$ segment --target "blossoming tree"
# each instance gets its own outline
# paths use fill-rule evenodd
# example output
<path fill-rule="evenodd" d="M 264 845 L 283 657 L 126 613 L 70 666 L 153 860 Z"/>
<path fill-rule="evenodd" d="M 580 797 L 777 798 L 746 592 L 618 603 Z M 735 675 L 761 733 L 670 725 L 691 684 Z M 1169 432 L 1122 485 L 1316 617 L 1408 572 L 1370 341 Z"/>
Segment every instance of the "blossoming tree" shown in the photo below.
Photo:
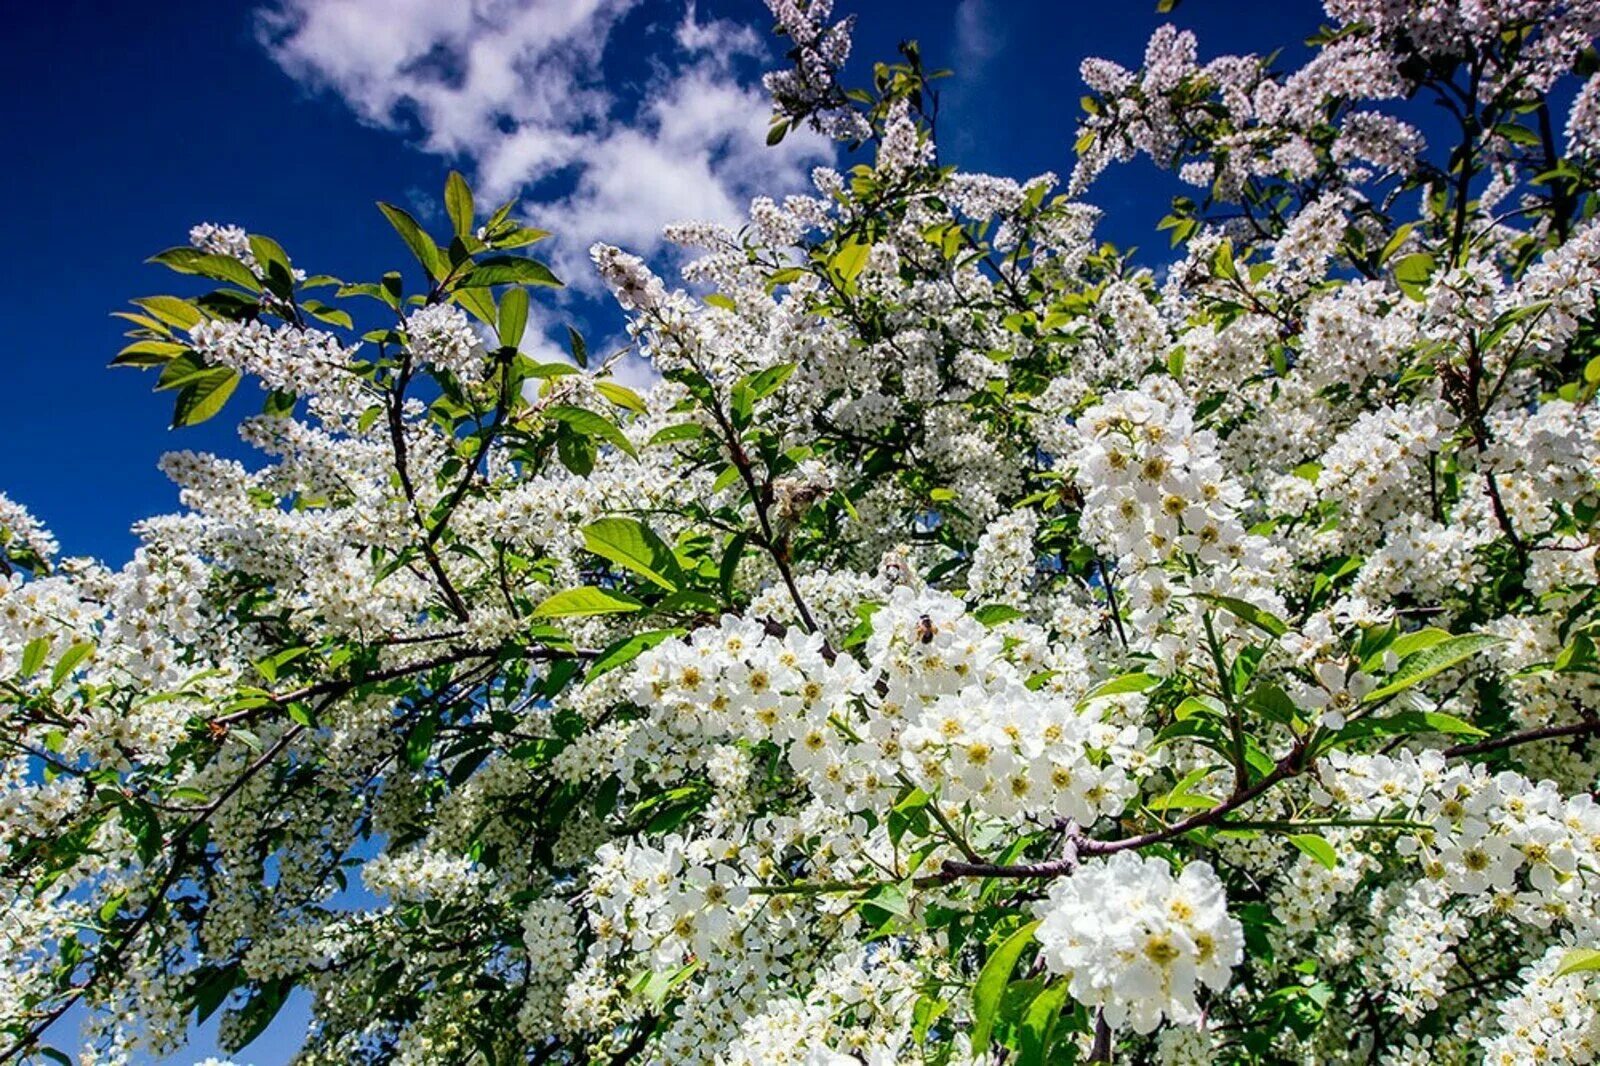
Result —
<path fill-rule="evenodd" d="M 304 274 L 270 238 L 208 225 L 156 260 L 210 292 L 138 299 L 120 364 L 158 369 L 181 425 L 217 415 L 244 379 L 266 389 L 264 410 L 240 423 L 258 466 L 184 452 L 166 457 L 184 510 L 140 524 L 141 549 L 120 571 L 68 557 L 21 507 L 0 496 L 0 895 L 0 1060 L 63 1061 L 59 1020 L 79 1019 L 86 1063 L 172 1052 L 190 1023 L 219 1013 L 224 1043 L 247 1045 L 298 988 L 314 1002 L 301 1062 L 536 1063 L 1590 1062 L 1600 1051 L 1600 687 L 1596 687 L 1600 93 L 1594 0 L 1486 4 L 1327 0 L 1328 28 L 1298 70 L 1252 55 L 1200 61 L 1192 35 L 1162 28 L 1138 70 L 1090 61 L 1072 179 L 1017 182 L 940 165 L 916 49 L 854 91 L 838 83 L 850 36 L 822 1 L 770 0 L 793 65 L 771 76 L 775 139 L 805 123 L 860 148 L 861 166 L 815 172 L 815 195 L 755 201 L 741 230 L 686 225 L 672 237 L 701 252 L 676 290 L 620 249 L 592 252 L 660 382 L 630 390 L 574 334 L 572 364 L 519 352 L 533 292 L 557 279 L 519 250 L 545 237 L 450 178 L 443 244 L 401 209 L 382 207 L 417 263 L 368 285 Z M 1141 154 L 1195 188 L 1172 206 L 1172 265 L 1155 274 L 1093 236 L 1098 214 L 1078 197 L 1115 163 Z M 1443 144 L 1402 119 L 1417 103 L 1443 106 Z"/>

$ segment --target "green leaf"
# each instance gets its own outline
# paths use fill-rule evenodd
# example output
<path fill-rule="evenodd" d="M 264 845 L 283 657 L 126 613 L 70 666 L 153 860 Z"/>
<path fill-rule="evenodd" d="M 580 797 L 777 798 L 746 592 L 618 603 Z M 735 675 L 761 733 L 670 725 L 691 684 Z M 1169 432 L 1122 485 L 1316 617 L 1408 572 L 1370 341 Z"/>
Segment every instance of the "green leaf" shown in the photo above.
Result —
<path fill-rule="evenodd" d="M 109 925 L 116 917 L 127 900 L 126 891 L 114 893 L 102 903 L 98 911 L 98 917 L 101 925 Z"/>
<path fill-rule="evenodd" d="M 912 788 L 908 794 L 891 808 L 887 820 L 887 825 L 890 842 L 898 848 L 907 831 L 914 831 L 919 835 L 926 834 L 929 820 L 926 809 L 932 798 L 921 788 Z"/>
<path fill-rule="evenodd" d="M 614 381 L 600 380 L 594 383 L 596 391 L 613 403 L 640 414 L 648 414 L 648 409 L 642 397 L 635 391 Z"/>
<path fill-rule="evenodd" d="M 705 427 L 697 423 L 681 423 L 667 426 L 656 432 L 646 443 L 646 447 L 675 442 L 699 439 L 707 434 Z"/>
<path fill-rule="evenodd" d="M 1222 723 L 1213 717 L 1204 715 L 1193 715 L 1183 720 L 1175 722 L 1165 727 L 1156 734 L 1154 745 L 1159 747 L 1178 739 L 1191 739 L 1202 746 L 1231 758 L 1232 746 Z"/>
<path fill-rule="evenodd" d="M 269 286 L 277 295 L 288 297 L 293 292 L 294 280 L 290 260 L 281 246 L 272 238 L 257 234 L 250 234 L 248 240 L 254 257 Z"/>
<path fill-rule="evenodd" d="M 575 363 L 581 368 L 588 368 L 588 354 L 586 344 L 581 334 L 569 325 L 568 330 L 570 348 Z"/>
<path fill-rule="evenodd" d="M 1556 972 L 1557 977 L 1573 973 L 1600 970 L 1600 950 L 1581 948 L 1575 948 L 1568 951 L 1563 957 Z"/>
<path fill-rule="evenodd" d="M 1315 834 L 1292 834 L 1287 839 L 1298 849 L 1331 871 L 1338 865 L 1339 859 L 1331 843 L 1322 836 Z"/>
<path fill-rule="evenodd" d="M 561 432 L 557 438 L 557 453 L 560 460 L 566 468 L 581 477 L 587 477 L 593 470 L 596 458 L 596 448 L 591 438 L 570 432 Z"/>
<path fill-rule="evenodd" d="M 31 640 L 24 646 L 20 664 L 19 677 L 26 678 L 31 677 L 39 671 L 45 660 L 51 644 L 50 637 L 39 637 Z"/>
<path fill-rule="evenodd" d="M 678 628 L 670 628 L 639 633 L 613 643 L 603 650 L 590 665 L 584 679 L 585 685 L 611 671 L 631 662 L 644 652 L 668 639 L 682 635 L 685 631 Z"/>
<path fill-rule="evenodd" d="M 1219 700 L 1210 696 L 1188 696 L 1173 709 L 1173 717 L 1175 721 L 1183 721 L 1197 714 L 1207 714 L 1218 717 L 1225 717 L 1226 713 Z"/>
<path fill-rule="evenodd" d="M 527 290 L 521 287 L 515 287 L 505 292 L 501 299 L 498 311 L 498 335 L 501 345 L 506 348 L 518 348 L 527 326 L 529 315 L 529 298 Z"/>
<path fill-rule="evenodd" d="M 492 293 L 485 289 L 469 289 L 455 288 L 451 294 L 451 299 L 459 304 L 487 326 L 498 328 L 498 316 Z"/>
<path fill-rule="evenodd" d="M 123 348 L 111 361 L 112 366 L 126 366 L 147 367 L 162 366 L 175 357 L 189 350 L 183 345 L 175 342 L 150 339 L 137 341 Z"/>
<path fill-rule="evenodd" d="M 751 376 L 746 382 L 755 400 L 763 399 L 775 392 L 794 372 L 796 368 L 795 364 L 779 364 L 765 369 Z"/>
<path fill-rule="evenodd" d="M 529 227 L 519 226 L 506 233 L 498 233 L 495 237 L 493 243 L 496 248 L 505 249 L 521 247 L 535 243 L 550 237 L 550 231 Z"/>
<path fill-rule="evenodd" d="M 1212 764 L 1205 764 L 1194 769 L 1175 785 L 1169 793 L 1150 802 L 1151 809 L 1161 811 L 1178 808 L 1191 809 L 1209 809 L 1217 805 L 1218 801 L 1215 797 L 1193 791 L 1195 787 L 1211 773 L 1214 768 Z"/>
<path fill-rule="evenodd" d="M 1227 279 L 1234 279 L 1238 277 L 1238 273 L 1234 260 L 1232 242 L 1228 239 L 1222 239 L 1214 249 L 1211 266 L 1212 272 L 1215 276 Z"/>
<path fill-rule="evenodd" d="M 1485 731 L 1457 717 L 1439 712 L 1424 712 L 1406 711 L 1382 717 L 1361 718 L 1346 725 L 1339 733 L 1341 739 L 1348 739 L 1396 735 L 1408 735 L 1433 732 L 1445 734 L 1482 737 L 1488 735 Z"/>
<path fill-rule="evenodd" d="M 220 411 L 236 387 L 241 376 L 237 370 L 227 367 L 216 367 L 206 371 L 187 382 L 179 393 L 175 406 L 173 423 L 174 427 L 192 425 L 208 420 Z"/>
<path fill-rule="evenodd" d="M 113 317 L 120 318 L 133 323 L 143 329 L 170 336 L 172 332 L 168 326 L 150 315 L 125 311 L 116 311 L 111 313 Z"/>
<path fill-rule="evenodd" d="M 340 285 L 335 294 L 340 299 L 356 296 L 363 296 L 382 301 L 398 311 L 400 304 L 399 298 L 401 291 L 399 275 L 391 273 L 384 276 L 384 284 L 362 283 Z M 395 281 L 390 283 L 391 276 Z"/>
<path fill-rule="evenodd" d="M 496 256 L 481 261 L 458 283 L 458 287 L 484 287 L 504 284 L 562 286 L 562 282 L 544 264 L 530 258 L 507 256 Z"/>
<path fill-rule="evenodd" d="M 160 852 L 163 836 L 158 815 L 148 803 L 138 799 L 125 799 L 120 803 L 122 827 L 133 837 L 141 861 L 148 866 Z"/>
<path fill-rule="evenodd" d="M 973 989 L 973 1026 L 971 1032 L 971 1046 L 975 1053 L 982 1053 L 988 1046 L 1001 1001 L 1018 959 L 1032 941 L 1034 933 L 1040 923 L 1035 920 L 1021 927 L 991 951 L 978 976 Z"/>
<path fill-rule="evenodd" d="M 846 493 L 842 490 L 836 490 L 830 498 L 839 504 L 852 521 L 861 522 L 860 516 L 854 504 Z"/>
<path fill-rule="evenodd" d="M 1049 1061 L 1048 1055 L 1069 989 L 1069 982 L 1063 978 L 1052 983 L 1036 996 L 1027 1009 L 1022 1021 L 1020 1043 L 1015 1066 L 1045 1066 Z"/>
<path fill-rule="evenodd" d="M 1355 653 L 1361 658 L 1360 668 L 1363 672 L 1374 673 L 1382 670 L 1386 659 L 1392 653 L 1397 663 L 1416 653 L 1449 640 L 1453 635 L 1447 631 L 1432 626 L 1397 636 L 1392 626 L 1371 627 L 1365 631 Z"/>
<path fill-rule="evenodd" d="M 50 687 L 52 691 L 59 688 L 85 658 L 95 651 L 95 645 L 91 642 L 80 642 L 72 645 L 57 662 L 52 672 Z"/>
<path fill-rule="evenodd" d="M 556 361 L 544 363 L 534 363 L 529 359 L 523 369 L 528 377 L 538 379 L 548 379 L 581 374 L 579 369 L 567 363 Z"/>
<path fill-rule="evenodd" d="M 870 246 L 852 240 L 841 246 L 834 254 L 830 262 L 832 266 L 846 282 L 852 281 L 866 265 L 870 252 Z"/>
<path fill-rule="evenodd" d="M 474 205 L 473 196 L 467 182 L 459 172 L 451 170 L 446 181 L 444 195 L 446 209 L 457 236 L 465 237 L 471 234 L 474 218 Z"/>
<path fill-rule="evenodd" d="M 718 610 L 720 604 L 716 597 L 701 591 L 689 589 L 682 589 L 665 597 L 655 605 L 654 610 L 667 613 L 712 614 Z"/>
<path fill-rule="evenodd" d="M 1418 651 L 1404 659 L 1386 684 L 1369 693 L 1363 702 L 1372 702 L 1383 699 L 1405 690 L 1446 670 L 1485 649 L 1501 642 L 1501 638 L 1487 634 L 1475 633 L 1456 636 Z"/>
<path fill-rule="evenodd" d="M 687 980 L 705 964 L 700 960 L 694 960 L 670 973 L 649 973 L 643 982 L 637 984 L 635 990 L 640 997 L 658 1011 L 666 1001 L 671 992 Z"/>
<path fill-rule="evenodd" d="M 292 988 L 292 978 L 282 978 L 257 991 L 238 1012 L 238 1028 L 234 1030 L 239 1047 L 246 1046 L 268 1029 L 286 1000 L 286 988 Z"/>
<path fill-rule="evenodd" d="M 1380 263 L 1386 262 L 1396 254 L 1415 228 L 1415 223 L 1405 223 L 1397 228 L 1382 248 L 1378 256 Z"/>
<path fill-rule="evenodd" d="M 734 598 L 735 579 L 738 567 L 743 558 L 744 549 L 748 540 L 748 534 L 741 532 L 730 538 L 719 564 L 719 585 L 723 595 L 724 601 L 731 604 Z"/>
<path fill-rule="evenodd" d="M 275 389 L 271 391 L 263 402 L 263 413 L 273 417 L 287 417 L 292 414 L 297 401 L 296 395 L 287 391 Z"/>
<path fill-rule="evenodd" d="M 509 219 L 510 214 L 515 208 L 519 202 L 516 197 L 501 204 L 491 215 L 486 224 L 486 228 L 490 230 L 496 230 Z"/>
<path fill-rule="evenodd" d="M 191 997 L 198 1021 L 202 1023 L 218 1009 L 238 984 L 239 971 L 236 965 L 223 967 L 208 963 L 192 972 Z"/>
<path fill-rule="evenodd" d="M 576 432 L 588 437 L 602 439 L 611 443 L 630 456 L 637 457 L 637 452 L 622 430 L 614 422 L 602 415 L 584 408 L 571 405 L 554 405 L 543 411 L 547 418 L 564 423 Z"/>
<path fill-rule="evenodd" d="M 676 592 L 684 580 L 684 575 L 671 549 L 649 528 L 635 519 L 616 517 L 598 520 L 582 529 L 587 550 L 644 577 L 669 592 Z"/>
<path fill-rule="evenodd" d="M 1561 650 L 1551 664 L 1551 669 L 1556 672 L 1592 672 L 1592 665 L 1596 658 L 1596 650 L 1593 640 L 1582 632 L 1577 632 Z"/>
<path fill-rule="evenodd" d="M 419 768 L 426 765 L 439 724 L 437 714 L 429 713 L 418 721 L 407 737 L 404 752 L 407 765 L 413 768 Z"/>
<path fill-rule="evenodd" d="M 581 587 L 558 592 L 544 600 L 534 611 L 535 617 L 573 617 L 620 613 L 630 613 L 642 609 L 643 605 L 640 601 L 624 593 L 596 587 Z"/>
<path fill-rule="evenodd" d="M 438 247 L 413 217 L 403 209 L 391 204 L 379 202 L 378 207 L 432 278 L 439 280 L 446 275 L 447 270 L 443 256 Z"/>
<path fill-rule="evenodd" d="M 185 330 L 191 329 L 202 321 L 205 316 L 188 301 L 174 296 L 159 295 L 139 298 L 131 301 L 164 324 Z"/>
<path fill-rule="evenodd" d="M 189 350 L 167 361 L 158 377 L 155 389 L 159 391 L 178 388 L 211 369 L 204 364 L 197 353 Z"/>
<path fill-rule="evenodd" d="M 1232 597 L 1217 595 L 1206 595 L 1204 598 L 1220 606 L 1237 617 L 1276 638 L 1284 635 L 1290 629 L 1286 623 L 1272 614 L 1244 600 Z"/>
<path fill-rule="evenodd" d="M 973 617 L 982 624 L 990 627 L 1026 617 L 1024 613 L 1016 608 L 1005 604 L 990 604 L 981 607 L 973 612 Z"/>
<path fill-rule="evenodd" d="M 1425 252 L 1418 252 L 1406 256 L 1395 262 L 1394 273 L 1397 284 L 1405 295 L 1414 300 L 1422 300 L 1435 266 L 1434 256 Z"/>
<path fill-rule="evenodd" d="M 1384 649 L 1383 653 L 1392 652 L 1400 661 L 1411 655 L 1449 640 L 1452 635 L 1448 631 L 1434 627 L 1430 627 L 1402 635 Z"/>
<path fill-rule="evenodd" d="M 904 889 L 898 884 L 887 883 L 877 885 L 861 894 L 857 904 L 865 904 L 879 909 L 892 916 L 903 918 L 910 918 L 912 911 L 911 904 Z"/>
<path fill-rule="evenodd" d="M 254 663 L 255 668 L 269 684 L 275 683 L 282 668 L 313 650 L 310 645 L 295 645 L 267 656 Z"/>
<path fill-rule="evenodd" d="M 1101 683 L 1091 690 L 1083 699 L 1085 703 L 1106 696 L 1134 692 L 1141 692 L 1160 684 L 1160 678 L 1141 672 L 1133 672 L 1113 678 Z"/>
<path fill-rule="evenodd" d="M 1186 351 L 1180 346 L 1173 349 L 1168 355 L 1167 368 L 1172 377 L 1181 379 L 1186 361 Z"/>
<path fill-rule="evenodd" d="M 192 247 L 176 247 L 159 253 L 147 261 L 162 264 L 177 272 L 235 284 L 252 292 L 259 292 L 261 287 L 260 281 L 244 263 L 232 257 L 208 253 Z"/>
<path fill-rule="evenodd" d="M 320 321 L 347 329 L 354 329 L 354 321 L 348 312 L 341 308 L 334 307 L 316 299 L 307 299 L 301 302 L 302 309 L 312 317 Z"/>
<path fill-rule="evenodd" d="M 1299 709 L 1282 688 L 1269 682 L 1255 685 L 1248 698 L 1248 707 L 1261 713 L 1270 720 L 1282 725 L 1292 725 L 1299 721 Z"/>

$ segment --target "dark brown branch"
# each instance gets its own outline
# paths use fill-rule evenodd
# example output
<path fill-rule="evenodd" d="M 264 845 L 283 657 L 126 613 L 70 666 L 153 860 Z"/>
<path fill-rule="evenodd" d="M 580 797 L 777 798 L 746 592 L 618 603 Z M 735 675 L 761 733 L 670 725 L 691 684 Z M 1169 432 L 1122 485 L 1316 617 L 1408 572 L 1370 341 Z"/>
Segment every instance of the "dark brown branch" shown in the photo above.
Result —
<path fill-rule="evenodd" d="M 1112 1046 L 1113 1034 L 1102 1009 L 1095 1014 L 1093 1043 L 1087 1061 L 1091 1063 L 1112 1063 Z"/>
<path fill-rule="evenodd" d="M 968 877 L 1012 878 L 1018 879 L 1059 877 L 1071 873 L 1081 856 L 1107 855 L 1126 850 L 1143 848 L 1173 839 L 1191 831 L 1216 825 L 1237 809 L 1260 796 L 1279 783 L 1304 772 L 1303 745 L 1298 745 L 1265 777 L 1220 804 L 1159 830 L 1116 840 L 1080 840 L 1068 856 L 1061 859 L 1025 864 L 1001 864 L 948 861 L 943 863 L 938 873 L 927 879 L 929 883 L 945 883 Z M 1536 741 L 1600 733 L 1600 720 L 1586 720 L 1578 723 L 1528 730 L 1470 744 L 1457 745 L 1444 750 L 1445 756 L 1456 757 L 1482 754 Z"/>
<path fill-rule="evenodd" d="M 331 679 L 314 683 L 282 693 L 271 695 L 269 704 L 244 709 L 212 719 L 211 724 L 219 726 L 227 726 L 252 719 L 270 707 L 281 707 L 291 703 L 328 694 L 346 692 L 358 685 L 386 681 L 421 673 L 439 666 L 455 664 L 477 658 L 486 658 L 496 654 L 495 650 L 471 649 L 460 649 L 441 656 L 415 663 L 371 672 L 359 677 Z"/>
<path fill-rule="evenodd" d="M 790 564 L 786 539 L 777 536 L 769 514 L 769 501 L 770 485 L 757 485 L 752 465 L 735 429 L 714 398 L 707 406 L 722 432 L 732 461 L 737 469 L 751 496 L 761 528 L 760 542 L 774 562 L 795 606 L 798 615 L 807 632 L 816 633 L 819 629 L 800 592 Z"/>
<path fill-rule="evenodd" d="M 227 726 L 256 717 L 265 709 L 333 693 L 342 694 L 359 685 L 387 681 L 422 673 L 437 667 L 479 659 L 491 659 L 501 654 L 502 648 L 465 648 L 415 663 L 369 672 L 359 677 L 331 679 L 310 684 L 300 688 L 269 696 L 270 703 L 245 709 L 211 719 L 213 725 Z M 570 657 L 584 659 L 594 659 L 600 654 L 597 649 L 579 647 L 568 650 L 540 647 L 523 650 L 523 654 L 533 660 L 546 660 Z"/>
<path fill-rule="evenodd" d="M 1262 795 L 1277 784 L 1302 772 L 1303 743 L 1298 745 L 1264 777 L 1216 806 L 1159 830 L 1111 841 L 1083 839 L 1061 859 L 1029 864 L 999 864 L 946 861 L 934 879 L 941 883 L 967 877 L 1025 878 L 1052 878 L 1066 875 L 1076 867 L 1080 856 L 1107 855 L 1126 850 L 1143 848 L 1172 839 L 1194 830 L 1209 827 L 1225 819 L 1229 814 Z"/>
<path fill-rule="evenodd" d="M 1456 745 L 1445 749 L 1445 756 L 1456 757 L 1483 754 L 1543 740 L 1577 737 L 1600 732 L 1600 720 L 1585 720 L 1580 722 L 1561 726 L 1550 726 L 1512 733 L 1482 741 Z"/>
<path fill-rule="evenodd" d="M 1563 178 L 1558 177 L 1549 181 L 1549 195 L 1551 218 L 1560 241 L 1565 244 L 1570 234 L 1570 219 L 1573 212 L 1572 198 Z M 1548 100 L 1541 98 L 1537 107 L 1537 118 L 1543 155 L 1543 170 L 1547 172 L 1554 171 L 1561 159 L 1556 147 Z"/>
<path fill-rule="evenodd" d="M 459 621 L 468 621 L 470 614 L 468 608 L 448 575 L 436 551 L 426 522 L 422 514 L 413 482 L 410 475 L 403 414 L 404 393 L 410 379 L 410 354 L 403 355 L 403 363 L 394 390 L 386 395 L 388 422 L 397 471 L 402 490 L 417 525 L 424 538 L 420 546 L 422 553 L 444 596 L 449 607 Z"/>

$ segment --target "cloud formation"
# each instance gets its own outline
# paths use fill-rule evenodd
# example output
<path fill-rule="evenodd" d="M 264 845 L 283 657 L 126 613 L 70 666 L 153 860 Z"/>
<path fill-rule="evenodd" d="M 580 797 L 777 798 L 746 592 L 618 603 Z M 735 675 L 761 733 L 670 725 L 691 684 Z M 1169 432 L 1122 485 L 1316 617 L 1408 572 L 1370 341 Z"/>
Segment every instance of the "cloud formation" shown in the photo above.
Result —
<path fill-rule="evenodd" d="M 803 186 L 809 167 L 833 158 L 833 146 L 810 134 L 794 133 L 775 149 L 764 145 L 770 103 L 753 75 L 754 61 L 768 59 L 763 39 L 748 26 L 721 19 L 699 20 L 694 6 L 644 0 L 676 18 L 674 33 L 651 35 L 644 75 L 627 79 L 616 74 L 625 45 L 617 31 L 642 0 L 278 0 L 259 15 L 260 39 L 279 66 L 305 86 L 334 93 L 363 121 L 412 135 L 420 148 L 463 165 L 486 199 L 531 192 L 538 201 L 535 221 L 558 235 L 555 264 L 580 285 L 589 273 L 577 262 L 595 239 L 616 243 L 647 256 L 660 250 L 663 225 L 693 219 L 737 225 L 752 194 L 789 192 Z"/>
<path fill-rule="evenodd" d="M 991 10 L 989 0 L 959 0 L 955 15 L 955 42 L 957 73 L 975 78 L 988 63 L 999 54 L 1004 44 L 1003 33 L 999 28 L 999 21 Z"/>

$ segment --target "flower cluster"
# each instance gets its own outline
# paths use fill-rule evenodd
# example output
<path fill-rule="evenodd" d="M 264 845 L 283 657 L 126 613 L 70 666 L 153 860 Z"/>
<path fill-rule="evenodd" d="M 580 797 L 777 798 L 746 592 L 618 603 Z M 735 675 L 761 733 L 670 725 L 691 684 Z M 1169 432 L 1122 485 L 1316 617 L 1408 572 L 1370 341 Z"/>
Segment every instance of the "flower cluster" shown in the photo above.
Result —
<path fill-rule="evenodd" d="M 415 310 L 406 318 L 406 331 L 415 354 L 420 361 L 448 372 L 469 384 L 481 377 L 486 367 L 483 343 L 463 312 L 453 306 L 438 304 Z"/>
<path fill-rule="evenodd" d="M 853 17 L 829 24 L 833 0 L 768 0 L 768 5 L 781 30 L 794 42 L 795 62 L 791 68 L 768 72 L 763 81 L 780 114 L 794 121 L 807 121 L 822 134 L 840 140 L 863 140 L 873 129 L 855 109 L 846 106 L 836 78 L 850 55 Z"/>
<path fill-rule="evenodd" d="M 1201 1014 L 1195 995 L 1201 985 L 1218 990 L 1227 985 L 1231 969 L 1242 961 L 1244 946 L 1241 924 L 1227 913 L 1225 893 L 1215 872 L 1205 863 L 1189 863 L 1175 879 L 1166 861 L 1124 851 L 1105 859 L 1087 862 L 1051 886 L 1048 900 L 1036 906 L 1041 919 L 1036 936 L 1048 969 L 1068 977 L 1073 998 L 1102 1012 L 1112 1027 L 1130 1026 L 1137 1032 L 1152 1032 L 1166 1017 L 1178 1022 L 1195 1022 Z"/>
<path fill-rule="evenodd" d="M 1600 1052 L 1600 1011 L 1591 975 L 1583 974 L 1563 975 L 1559 972 L 1569 950 L 1554 946 L 1519 976 L 1521 983 L 1512 995 L 1501 1002 L 1493 1036 L 1484 1044 L 1484 1062 L 1496 1066 L 1543 1062 L 1591 1063 Z"/>
<path fill-rule="evenodd" d="M 48 530 L 25 508 L 0 492 L 0 557 L 6 561 L 8 571 L 11 565 L 20 565 L 36 570 L 44 570 L 49 567 L 59 550 L 58 543 Z"/>

